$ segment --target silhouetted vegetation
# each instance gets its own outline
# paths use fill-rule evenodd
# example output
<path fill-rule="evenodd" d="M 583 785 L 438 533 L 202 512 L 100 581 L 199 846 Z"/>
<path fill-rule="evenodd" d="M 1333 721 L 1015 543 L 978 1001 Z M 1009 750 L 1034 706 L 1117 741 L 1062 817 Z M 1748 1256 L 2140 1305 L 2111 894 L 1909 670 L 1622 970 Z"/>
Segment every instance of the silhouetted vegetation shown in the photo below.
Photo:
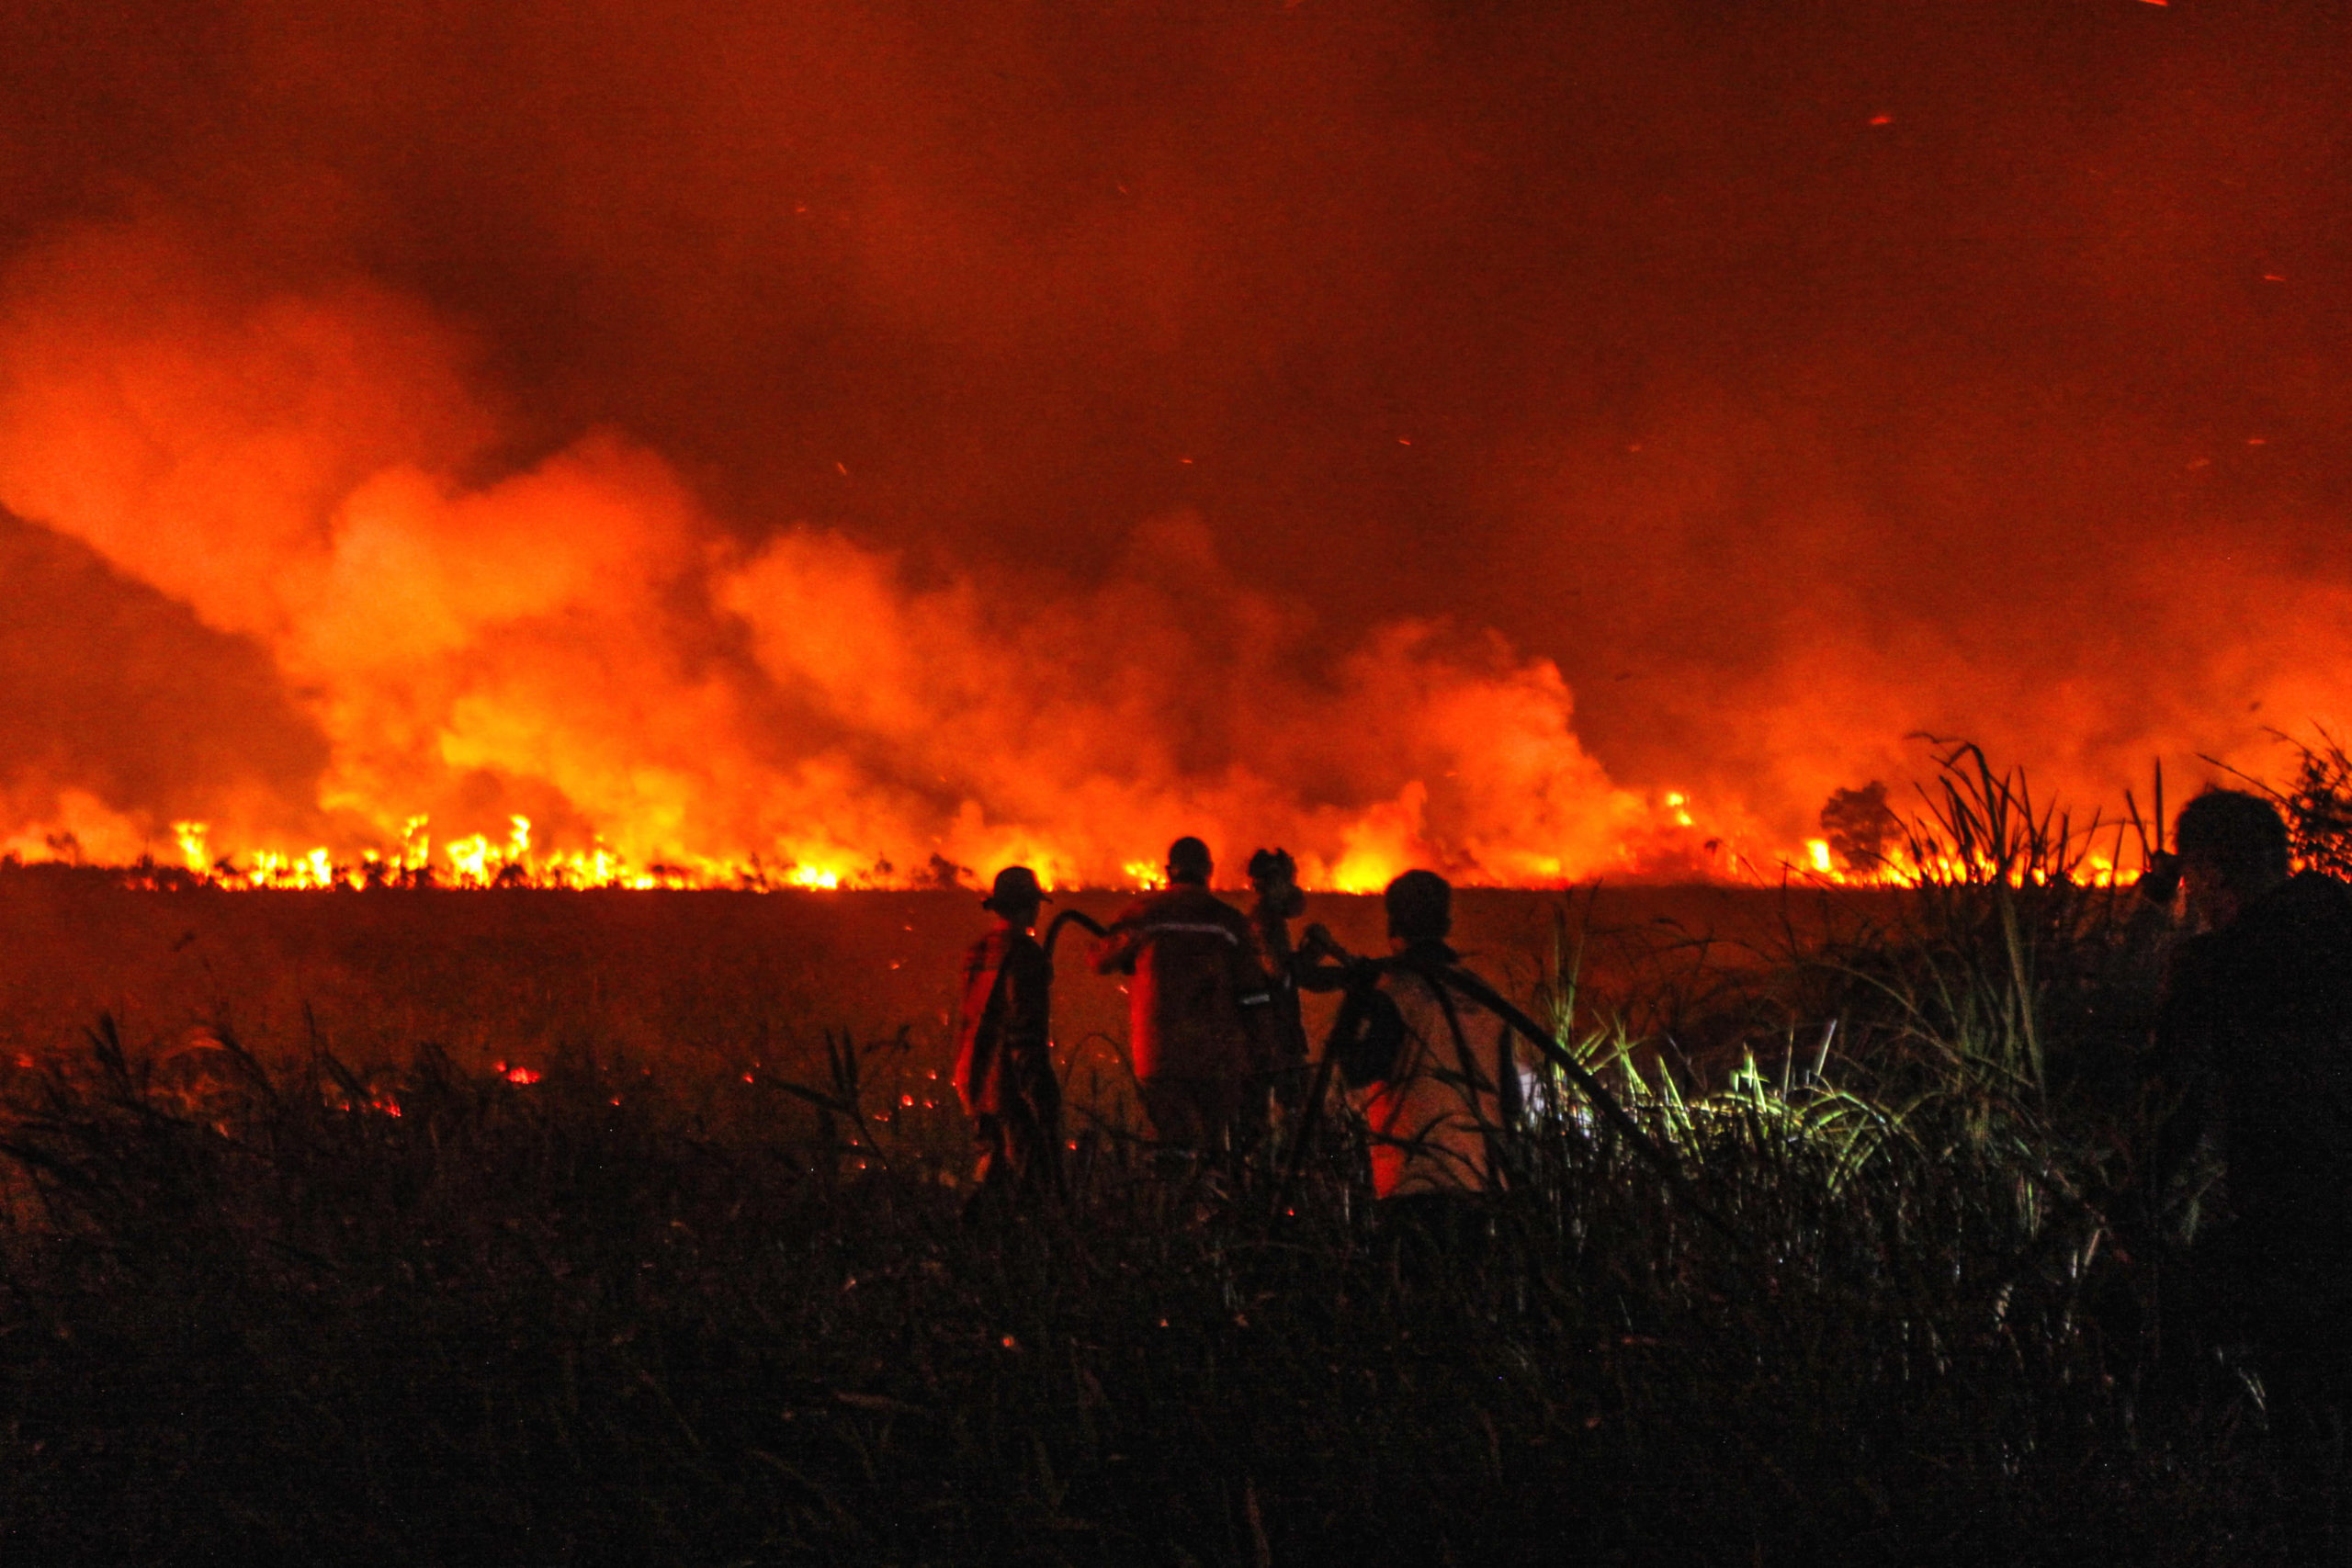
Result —
<path fill-rule="evenodd" d="M 2299 754 L 2292 781 L 2286 789 L 2267 791 L 2280 807 L 2288 821 L 2293 852 L 2301 863 L 2340 878 L 2352 877 L 2352 757 L 2331 731 L 2315 726 L 2313 739 L 2305 743 L 2290 740 Z"/>
<path fill-rule="evenodd" d="M 1547 977 L 1551 1015 L 1736 1233 L 1721 1235 L 1554 1081 L 1513 1150 L 1518 1180 L 1459 1254 L 1438 1260 L 1370 1213 L 1351 1137 L 1329 1136 L 1280 1216 L 1261 1163 L 1173 1176 L 1112 1125 L 1082 1137 L 1067 1211 L 962 1224 L 962 1130 L 904 1043 L 825 1039 L 823 1082 L 568 1054 L 537 1076 L 463 1070 L 432 1049 L 364 1072 L 323 1051 L 266 1067 L 224 1032 L 175 1050 L 135 1050 L 102 1025 L 81 1054 L 13 1074 L 5 1145 L 16 1168 L 0 1320 L 0 1529 L 16 1561 L 529 1562 L 2256 1562 L 2278 1560 L 2256 1397 L 2242 1380 L 2161 1390 L 2146 1375 L 2163 1227 L 2137 1201 L 2127 1070 L 2150 944 L 2131 897 L 2078 876 L 2086 839 L 1972 752 L 1950 754 L 1938 808 L 1905 828 L 1939 873 L 1871 928 L 1786 953 L 1705 999 L 1730 1046 L 1704 1058 L 1579 1005 L 1571 961 Z"/>

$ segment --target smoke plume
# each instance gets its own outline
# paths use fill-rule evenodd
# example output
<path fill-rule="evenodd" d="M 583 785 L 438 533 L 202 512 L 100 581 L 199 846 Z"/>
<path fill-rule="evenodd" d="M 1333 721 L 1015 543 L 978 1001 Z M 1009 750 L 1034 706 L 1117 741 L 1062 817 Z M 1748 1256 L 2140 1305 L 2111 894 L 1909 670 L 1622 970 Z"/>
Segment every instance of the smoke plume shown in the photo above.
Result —
<path fill-rule="evenodd" d="M 800 7 L 96 3 L 38 0 L 0 20 L 0 841 L 17 854 L 170 854 L 175 821 L 208 822 L 215 849 L 387 849 L 422 815 L 436 838 L 509 830 L 648 861 L 911 881 L 1028 857 L 1063 880 L 1122 880 L 1181 831 L 1204 832 L 1227 863 L 1279 840 L 1323 884 L 1367 886 L 1408 863 L 1490 882 L 1727 871 L 1797 843 L 1831 790 L 1917 771 L 1917 731 L 1975 738 L 2078 797 L 2110 799 L 2154 757 L 2274 766 L 2270 734 L 2343 715 L 2352 641 L 2352 257 L 2346 22 L 2332 8 L 2055 4 L 1985 11 L 1843 3 L 1800 15 L 1646 0 L 1590 14 L 1519 1 Z"/>

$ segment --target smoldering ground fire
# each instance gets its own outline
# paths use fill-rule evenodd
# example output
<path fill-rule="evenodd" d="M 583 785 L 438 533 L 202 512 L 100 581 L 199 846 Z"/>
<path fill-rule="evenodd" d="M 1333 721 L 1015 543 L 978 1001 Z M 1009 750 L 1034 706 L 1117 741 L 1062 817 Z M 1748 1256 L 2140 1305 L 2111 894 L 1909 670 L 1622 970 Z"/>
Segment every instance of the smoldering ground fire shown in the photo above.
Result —
<path fill-rule="evenodd" d="M 1007 4 L 933 17 L 879 9 L 343 7 L 331 23 L 272 5 L 19 7 L 6 22 L 0 216 L 0 492 L 12 586 L 0 829 L 18 854 L 180 860 L 178 823 L 204 823 L 203 855 L 386 857 L 471 840 L 650 866 L 899 882 L 1022 858 L 1066 881 L 1121 881 L 1180 831 L 1204 831 L 1228 859 L 1283 841 L 1319 886 L 1369 886 L 1408 861 L 1498 884 L 1800 863 L 1830 792 L 1917 771 L 1906 734 L 1973 735 L 2075 796 L 2108 799 L 2154 754 L 2265 765 L 2267 730 L 2341 712 L 2347 594 L 2342 18 L 2312 11 L 2076 5 L 1997 17 L 1852 5 L 1802 20 L 1636 4 L 1606 14 L 1308 2 L 1099 13 Z"/>

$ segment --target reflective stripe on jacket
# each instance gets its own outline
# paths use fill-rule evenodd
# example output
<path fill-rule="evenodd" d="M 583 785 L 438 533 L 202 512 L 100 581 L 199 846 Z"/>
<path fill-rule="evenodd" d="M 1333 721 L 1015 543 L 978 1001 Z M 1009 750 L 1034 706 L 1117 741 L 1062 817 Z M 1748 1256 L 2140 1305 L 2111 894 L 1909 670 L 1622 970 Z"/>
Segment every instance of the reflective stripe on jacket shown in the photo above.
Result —
<path fill-rule="evenodd" d="M 1136 901 L 1114 920 L 1093 955 L 1097 974 L 1129 974 L 1130 1050 L 1137 1079 L 1173 1077 L 1229 1078 L 1264 1070 L 1269 1054 L 1265 1013 L 1272 998 L 1254 932 L 1245 916 L 1202 886 L 1180 884 Z"/>

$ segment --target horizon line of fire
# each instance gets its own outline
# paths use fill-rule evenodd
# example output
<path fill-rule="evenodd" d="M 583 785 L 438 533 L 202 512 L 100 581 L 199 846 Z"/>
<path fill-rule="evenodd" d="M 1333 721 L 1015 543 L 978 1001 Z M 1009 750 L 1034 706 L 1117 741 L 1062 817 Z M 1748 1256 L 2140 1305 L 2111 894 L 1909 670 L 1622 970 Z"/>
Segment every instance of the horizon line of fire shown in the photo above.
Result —
<path fill-rule="evenodd" d="M 516 814 L 503 842 L 477 832 L 444 843 L 436 864 L 427 816 L 407 818 L 396 852 L 364 851 L 357 862 L 337 858 L 324 846 L 296 853 L 247 850 L 243 864 L 211 852 L 209 824 L 186 819 L 171 825 L 183 864 L 172 867 L 145 856 L 132 864 L 100 866 L 133 885 L 163 889 L 193 886 L 241 891 L 364 890 L 383 887 L 664 890 L 835 891 L 980 888 L 986 877 L 935 855 L 922 874 L 904 874 L 878 857 L 864 869 L 792 861 L 772 865 L 755 853 L 743 861 L 636 862 L 595 840 L 587 850 L 533 850 L 533 822 Z M 1798 853 L 1769 852 L 1760 859 L 1725 852 L 1714 874 L 1683 873 L 1654 879 L 1753 886 L 1792 880 L 1839 886 L 1902 886 L 1933 879 L 1980 878 L 1994 868 L 1917 837 L 1865 867 L 1839 863 L 1827 838 L 1812 838 Z M 1163 886 L 1164 871 L 1156 859 L 1123 862 L 1121 882 L 1104 883 L 1039 874 L 1049 892 L 1132 892 Z M 2120 840 L 2110 855 L 2088 847 L 2074 857 L 2067 877 L 2077 884 L 2106 887 L 2135 881 L 2143 867 L 2127 867 Z M 1402 864 L 1375 878 L 1301 878 L 1309 892 L 1375 893 Z M 1484 880 L 1457 867 L 1448 871 L 1461 885 L 1532 889 L 1581 885 L 1594 876 L 1541 881 Z M 1687 796 L 1671 792 L 1664 799 L 1678 824 L 1693 826 Z"/>

